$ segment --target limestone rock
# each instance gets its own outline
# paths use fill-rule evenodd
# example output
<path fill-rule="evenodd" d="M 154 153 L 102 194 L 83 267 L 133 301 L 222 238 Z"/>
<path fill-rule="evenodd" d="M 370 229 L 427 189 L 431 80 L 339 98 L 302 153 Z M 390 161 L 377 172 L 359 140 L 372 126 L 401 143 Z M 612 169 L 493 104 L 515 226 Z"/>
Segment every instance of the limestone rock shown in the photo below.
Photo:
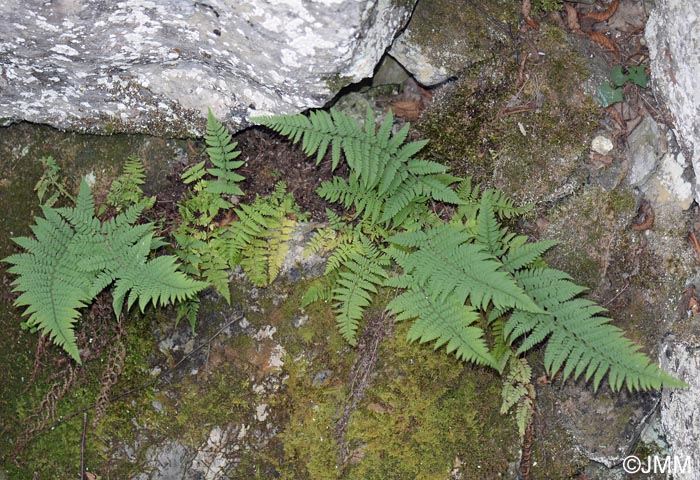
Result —
<path fill-rule="evenodd" d="M 698 478 L 696 472 L 700 472 L 700 454 L 697 447 L 700 442 L 700 389 L 700 336 L 696 324 L 698 320 L 690 318 L 675 326 L 679 334 L 670 336 L 665 342 L 660 360 L 660 366 L 667 371 L 688 383 L 689 389 L 680 389 L 664 390 L 662 396 L 660 414 L 667 441 L 670 445 L 672 454 L 683 461 L 690 461 L 690 468 L 675 472 L 673 478 L 679 480 L 689 480 Z"/>
<path fill-rule="evenodd" d="M 49 124 L 58 128 L 107 133 L 121 131 L 169 135 L 201 134 L 207 109 L 234 126 L 246 126 L 248 116 L 289 113 L 324 105 L 343 86 L 369 76 L 396 34 L 408 19 L 415 1 L 332 0 L 263 2 L 256 0 L 215 0 L 210 2 L 130 0 L 116 2 L 63 0 L 44 2 L 8 0 L 0 4 L 0 117 L 4 124 L 22 120 Z"/>
<path fill-rule="evenodd" d="M 456 2 L 448 0 L 432 0 L 428 2 L 419 2 L 408 26 L 396 40 L 389 53 L 412 74 L 418 82 L 426 86 L 432 86 L 459 75 L 474 65 L 492 57 L 498 49 L 494 44 L 502 45 L 509 42 L 509 22 L 514 16 L 514 3 L 501 0 L 494 0 L 474 2 Z"/>
<path fill-rule="evenodd" d="M 629 171 L 627 175 L 628 182 L 639 189 L 651 203 L 656 213 L 655 225 L 664 229 L 669 229 L 675 226 L 681 213 L 691 207 L 693 199 L 693 187 L 686 174 L 688 163 L 682 152 L 677 148 L 669 148 L 673 135 L 657 123 L 650 117 L 646 117 L 631 133 L 628 138 L 629 152 Z"/>
<path fill-rule="evenodd" d="M 646 30 L 646 36 L 650 57 L 651 75 L 656 92 L 660 94 L 675 119 L 675 125 L 680 142 L 685 149 L 684 154 L 691 161 L 697 178 L 700 174 L 700 85 L 697 80 L 700 75 L 700 57 L 698 53 L 697 36 L 688 34 L 700 30 L 700 3 L 681 0 L 657 0 L 655 8 L 649 18 Z M 700 198 L 696 187 L 695 198 Z"/>

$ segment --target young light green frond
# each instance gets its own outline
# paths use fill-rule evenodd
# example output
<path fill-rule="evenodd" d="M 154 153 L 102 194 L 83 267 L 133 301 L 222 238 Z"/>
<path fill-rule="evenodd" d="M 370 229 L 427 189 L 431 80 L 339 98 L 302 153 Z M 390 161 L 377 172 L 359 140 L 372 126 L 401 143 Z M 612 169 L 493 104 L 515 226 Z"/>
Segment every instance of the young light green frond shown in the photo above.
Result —
<path fill-rule="evenodd" d="M 485 247 L 486 251 L 495 257 L 500 257 L 505 253 L 507 246 L 503 244 L 504 237 L 507 233 L 507 229 L 502 228 L 496 217 L 495 213 L 491 204 L 487 197 L 482 197 L 476 224 L 476 241 Z"/>
<path fill-rule="evenodd" d="M 253 283 L 259 286 L 269 285 L 277 276 L 289 250 L 289 242 L 297 225 L 295 206 L 292 195 L 286 193 L 286 187 L 281 183 L 270 196 L 259 198 L 251 205 L 241 204 L 235 211 L 239 220 L 231 224 L 225 237 L 227 256 L 231 264 L 240 264 L 246 272 Z"/>
<path fill-rule="evenodd" d="M 303 257 L 307 258 L 312 255 L 317 254 L 323 255 L 337 246 L 336 241 L 335 241 L 338 237 L 336 230 L 330 227 L 324 227 L 326 228 L 321 228 L 315 231 L 312 237 L 304 247 L 303 253 Z"/>
<path fill-rule="evenodd" d="M 207 153 L 214 167 L 206 171 L 215 178 L 208 183 L 206 187 L 209 192 L 217 194 L 238 195 L 243 195 L 243 192 L 237 184 L 245 179 L 234 171 L 241 167 L 245 162 L 234 160 L 240 155 L 240 151 L 236 151 L 237 143 L 232 141 L 231 135 L 223 124 L 217 120 L 209 109 L 205 139 L 208 146 Z"/>
<path fill-rule="evenodd" d="M 336 285 L 333 291 L 334 310 L 336 314 L 337 325 L 342 336 L 352 345 L 356 345 L 356 333 L 359 322 L 363 316 L 365 308 L 370 304 L 372 296 L 383 283 L 388 274 L 382 264 L 381 254 L 374 255 L 365 248 L 365 255 L 361 255 L 356 252 L 350 254 L 342 269 L 338 270 L 338 276 Z"/>
<path fill-rule="evenodd" d="M 141 187 L 145 182 L 145 169 L 142 161 L 137 157 L 129 156 L 123 168 L 123 173 L 116 178 L 112 183 L 106 201 L 107 205 L 114 207 L 118 213 L 119 212 L 143 200 L 144 195 Z"/>
<path fill-rule="evenodd" d="M 454 353 L 458 359 L 496 368 L 496 361 L 491 355 L 484 339 L 482 329 L 471 325 L 479 319 L 479 314 L 472 308 L 451 298 L 440 299 L 427 296 L 424 291 L 410 289 L 390 301 L 387 307 L 396 317 L 396 321 L 401 321 L 409 319 L 416 319 L 408 333 L 408 340 L 423 343 L 435 341 L 434 347 L 436 350 L 445 344 L 447 353 Z"/>

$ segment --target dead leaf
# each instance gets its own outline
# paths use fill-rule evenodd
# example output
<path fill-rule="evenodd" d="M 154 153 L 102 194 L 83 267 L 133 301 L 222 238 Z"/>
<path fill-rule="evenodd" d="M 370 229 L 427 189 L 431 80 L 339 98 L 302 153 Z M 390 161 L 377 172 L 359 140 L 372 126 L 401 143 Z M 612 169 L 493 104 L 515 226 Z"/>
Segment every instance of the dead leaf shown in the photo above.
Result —
<path fill-rule="evenodd" d="M 408 121 L 414 121 L 418 119 L 425 107 L 423 102 L 411 100 L 398 100 L 390 103 L 390 105 L 394 115 Z"/>
<path fill-rule="evenodd" d="M 617 45 L 610 39 L 606 35 L 607 32 L 599 31 L 601 32 L 591 32 L 588 34 L 590 38 L 612 52 L 617 54 L 618 50 Z"/>
<path fill-rule="evenodd" d="M 578 13 L 572 5 L 566 4 L 565 5 L 567 16 L 567 25 L 570 30 L 577 33 L 581 31 L 581 28 L 578 19 Z"/>
<path fill-rule="evenodd" d="M 530 16 L 531 4 L 530 0 L 522 0 L 522 13 L 525 18 L 525 22 L 532 28 L 539 31 L 539 24 L 533 20 Z"/>
<path fill-rule="evenodd" d="M 620 0 L 614 0 L 609 7 L 605 10 L 601 12 L 590 13 L 585 15 L 586 18 L 590 18 L 599 22 L 603 22 L 608 20 L 614 14 L 617 9 Z"/>

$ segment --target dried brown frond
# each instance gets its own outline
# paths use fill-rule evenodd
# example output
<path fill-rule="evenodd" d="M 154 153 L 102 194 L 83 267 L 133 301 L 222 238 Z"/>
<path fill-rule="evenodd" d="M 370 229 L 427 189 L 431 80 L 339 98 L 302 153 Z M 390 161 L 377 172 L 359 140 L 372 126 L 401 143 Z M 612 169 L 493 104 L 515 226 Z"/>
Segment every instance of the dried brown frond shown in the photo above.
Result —
<path fill-rule="evenodd" d="M 530 16 L 531 6 L 531 0 L 522 0 L 522 13 L 525 18 L 525 22 L 532 28 L 539 31 L 539 24 L 533 20 Z"/>
<path fill-rule="evenodd" d="M 124 325 L 124 319 L 122 317 L 114 329 L 112 343 L 110 347 L 107 365 L 102 373 L 101 382 L 102 389 L 95 405 L 95 415 L 93 419 L 93 428 L 106 412 L 110 404 L 109 399 L 112 387 L 116 384 L 124 366 L 126 355 L 126 350 L 125 343 L 127 335 Z"/>

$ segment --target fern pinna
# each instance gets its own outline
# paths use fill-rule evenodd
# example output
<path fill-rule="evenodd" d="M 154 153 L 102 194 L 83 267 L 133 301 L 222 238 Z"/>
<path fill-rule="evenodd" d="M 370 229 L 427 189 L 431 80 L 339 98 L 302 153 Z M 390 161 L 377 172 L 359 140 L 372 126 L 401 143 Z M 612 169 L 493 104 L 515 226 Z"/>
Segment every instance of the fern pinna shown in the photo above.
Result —
<path fill-rule="evenodd" d="M 24 314 L 30 316 L 24 325 L 43 334 L 48 334 L 54 343 L 61 347 L 79 363 L 80 357 L 73 328 L 80 315 L 79 309 L 91 303 L 102 290 L 114 283 L 113 308 L 118 319 L 126 302 L 126 311 L 137 301 L 142 312 L 150 302 L 156 305 L 185 301 L 207 285 L 189 278 L 179 271 L 175 257 L 169 256 L 149 258 L 150 252 L 164 244 L 154 234 L 154 224 L 135 224 L 142 212 L 153 201 L 147 200 L 141 201 L 110 220 L 102 222 L 95 216 L 95 205 L 90 187 L 83 178 L 75 207 L 55 208 L 42 205 L 43 217 L 36 217 L 32 230 L 35 238 L 23 237 L 14 239 L 26 252 L 8 256 L 4 261 L 13 265 L 8 271 L 18 276 L 13 282 L 14 290 L 21 293 L 14 304 L 26 307 Z"/>

